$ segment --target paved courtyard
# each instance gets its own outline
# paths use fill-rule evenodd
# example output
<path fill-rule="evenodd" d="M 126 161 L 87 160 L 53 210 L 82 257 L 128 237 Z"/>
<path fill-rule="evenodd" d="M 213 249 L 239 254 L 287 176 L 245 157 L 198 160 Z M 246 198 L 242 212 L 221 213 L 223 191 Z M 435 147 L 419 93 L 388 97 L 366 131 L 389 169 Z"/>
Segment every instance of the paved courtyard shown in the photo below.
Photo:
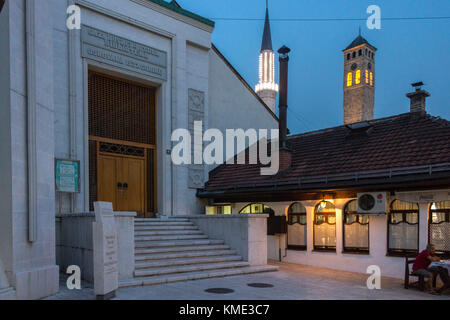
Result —
<path fill-rule="evenodd" d="M 404 290 L 402 280 L 387 278 L 382 278 L 382 290 L 368 290 L 366 286 L 367 275 L 292 264 L 271 262 L 280 267 L 280 271 L 276 272 L 192 281 L 152 286 L 118 289 L 116 299 L 121 300 L 316 300 L 320 299 L 331 300 L 339 299 L 348 300 L 426 300 L 430 299 L 439 300 L 450 300 L 450 294 L 448 290 L 443 296 L 434 296 L 414 289 Z M 66 288 L 64 279 L 62 279 L 60 293 L 47 299 L 54 300 L 95 300 L 92 285 L 86 284 L 81 291 L 71 291 Z M 234 290 L 234 293 L 222 294 L 208 293 L 204 291 L 211 288 L 226 288 Z M 249 283 L 262 283 L 274 285 L 269 288 L 258 288 L 248 287 Z"/>

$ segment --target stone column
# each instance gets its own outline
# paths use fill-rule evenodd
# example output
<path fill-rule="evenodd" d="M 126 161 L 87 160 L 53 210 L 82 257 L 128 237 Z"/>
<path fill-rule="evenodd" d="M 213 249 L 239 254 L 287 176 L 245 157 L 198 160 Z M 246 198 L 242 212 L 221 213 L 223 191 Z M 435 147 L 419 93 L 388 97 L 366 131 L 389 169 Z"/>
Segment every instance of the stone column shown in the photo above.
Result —
<path fill-rule="evenodd" d="M 428 212 L 429 204 L 427 203 L 420 203 L 419 206 L 419 252 L 425 249 L 428 242 Z"/>

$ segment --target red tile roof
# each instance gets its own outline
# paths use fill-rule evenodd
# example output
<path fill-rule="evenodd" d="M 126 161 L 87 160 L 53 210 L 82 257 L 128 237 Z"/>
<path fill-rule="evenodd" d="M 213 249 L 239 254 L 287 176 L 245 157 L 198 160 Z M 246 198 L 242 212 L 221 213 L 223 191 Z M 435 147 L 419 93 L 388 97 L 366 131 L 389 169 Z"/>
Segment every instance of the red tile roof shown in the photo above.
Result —
<path fill-rule="evenodd" d="M 383 175 L 391 177 L 398 174 L 411 173 L 426 173 L 434 168 L 435 172 L 448 170 L 450 178 L 450 122 L 446 120 L 423 113 L 407 113 L 391 117 L 369 121 L 364 129 L 365 123 L 360 123 L 353 127 L 363 126 L 363 128 L 353 130 L 347 125 L 287 137 L 293 153 L 291 168 L 274 176 L 260 176 L 260 165 L 223 165 L 210 172 L 210 180 L 206 183 L 205 188 L 199 192 L 199 196 L 214 192 L 226 193 L 226 190 L 245 188 L 251 186 L 268 188 L 294 182 L 300 184 L 309 180 L 327 185 L 328 181 L 347 181 L 341 185 L 348 185 L 349 180 L 358 180 L 358 176 L 368 178 L 378 178 Z"/>

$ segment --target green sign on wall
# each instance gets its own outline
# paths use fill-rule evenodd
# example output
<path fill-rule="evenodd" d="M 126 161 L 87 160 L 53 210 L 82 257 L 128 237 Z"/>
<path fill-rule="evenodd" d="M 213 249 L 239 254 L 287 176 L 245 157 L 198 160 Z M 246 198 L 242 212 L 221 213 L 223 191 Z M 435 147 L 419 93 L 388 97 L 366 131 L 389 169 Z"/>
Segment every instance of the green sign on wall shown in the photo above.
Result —
<path fill-rule="evenodd" d="M 80 193 L 80 162 L 78 161 L 68 160 L 56 159 L 55 162 L 56 187 L 56 192 L 76 193 Z"/>

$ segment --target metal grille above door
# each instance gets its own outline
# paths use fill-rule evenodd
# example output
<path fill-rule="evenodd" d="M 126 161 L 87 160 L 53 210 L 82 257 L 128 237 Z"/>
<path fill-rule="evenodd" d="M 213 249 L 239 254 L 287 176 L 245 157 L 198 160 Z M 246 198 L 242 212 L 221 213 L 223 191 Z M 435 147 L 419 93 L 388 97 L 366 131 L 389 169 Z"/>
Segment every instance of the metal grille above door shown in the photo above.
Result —
<path fill-rule="evenodd" d="M 95 73 L 89 71 L 89 135 L 117 140 L 134 142 L 152 145 L 156 145 L 155 89 L 138 85 Z"/>

